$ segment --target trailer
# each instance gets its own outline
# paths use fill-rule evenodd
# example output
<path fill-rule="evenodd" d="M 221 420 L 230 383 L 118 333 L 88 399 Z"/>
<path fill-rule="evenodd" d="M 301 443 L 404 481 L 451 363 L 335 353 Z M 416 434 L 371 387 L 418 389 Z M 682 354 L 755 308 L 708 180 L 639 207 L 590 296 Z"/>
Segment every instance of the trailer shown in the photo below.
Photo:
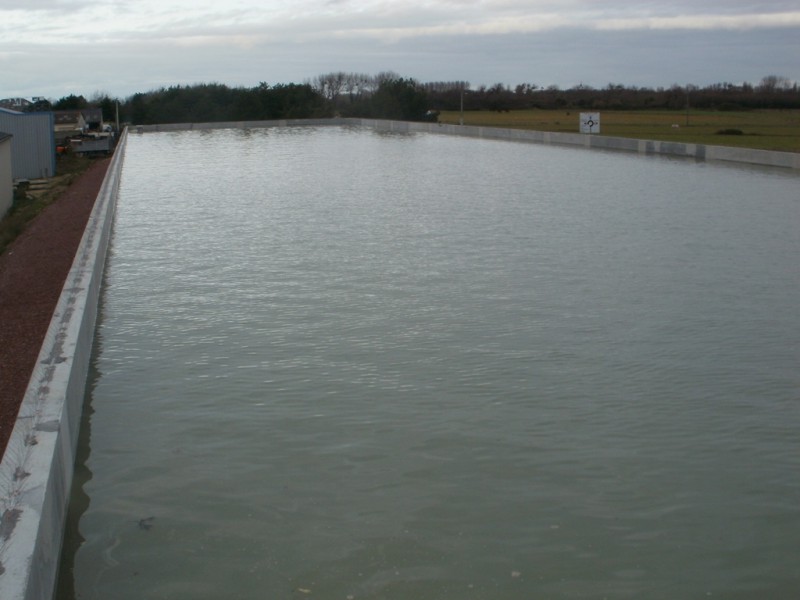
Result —
<path fill-rule="evenodd" d="M 107 136 L 85 137 L 70 139 L 70 146 L 75 153 L 80 155 L 89 156 L 107 155 L 112 152 L 114 145 L 114 138 L 108 134 Z"/>

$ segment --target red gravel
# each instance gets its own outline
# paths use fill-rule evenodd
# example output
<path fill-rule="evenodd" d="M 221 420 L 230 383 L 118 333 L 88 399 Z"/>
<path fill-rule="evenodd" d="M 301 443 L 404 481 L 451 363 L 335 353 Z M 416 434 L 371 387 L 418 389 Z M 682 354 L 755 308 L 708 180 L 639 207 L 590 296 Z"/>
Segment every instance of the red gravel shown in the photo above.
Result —
<path fill-rule="evenodd" d="M 0 451 L 4 452 L 47 329 L 111 159 L 103 159 L 95 162 L 52 204 L 39 214 L 23 233 L 0 256 Z"/>

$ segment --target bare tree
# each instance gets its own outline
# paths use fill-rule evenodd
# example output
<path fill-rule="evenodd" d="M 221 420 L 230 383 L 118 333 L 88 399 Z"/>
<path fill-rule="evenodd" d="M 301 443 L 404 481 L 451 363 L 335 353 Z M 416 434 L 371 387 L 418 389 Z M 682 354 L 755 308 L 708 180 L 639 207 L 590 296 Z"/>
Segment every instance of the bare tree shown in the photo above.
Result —
<path fill-rule="evenodd" d="M 380 72 L 373 77 L 373 84 L 376 90 L 382 83 L 391 81 L 395 81 L 401 79 L 400 75 L 395 72 L 391 71 L 384 71 Z"/>
<path fill-rule="evenodd" d="M 454 91 L 459 91 L 469 89 L 470 85 L 469 82 L 463 81 L 439 81 L 437 82 L 429 82 L 422 85 L 423 89 L 430 92 L 439 93 L 444 93 Z"/>
<path fill-rule="evenodd" d="M 325 98 L 330 102 L 335 105 L 345 86 L 346 76 L 345 72 L 333 72 L 316 76 L 311 82 L 312 87 Z"/>
<path fill-rule="evenodd" d="M 371 81 L 372 78 L 368 75 L 361 73 L 347 73 L 345 77 L 344 86 L 344 90 L 349 96 L 350 104 L 358 100 L 364 95 L 370 91 Z"/>
<path fill-rule="evenodd" d="M 780 90 L 784 90 L 791 89 L 792 85 L 790 80 L 787 77 L 775 75 L 769 75 L 761 79 L 759 87 L 759 91 L 771 93 Z"/>

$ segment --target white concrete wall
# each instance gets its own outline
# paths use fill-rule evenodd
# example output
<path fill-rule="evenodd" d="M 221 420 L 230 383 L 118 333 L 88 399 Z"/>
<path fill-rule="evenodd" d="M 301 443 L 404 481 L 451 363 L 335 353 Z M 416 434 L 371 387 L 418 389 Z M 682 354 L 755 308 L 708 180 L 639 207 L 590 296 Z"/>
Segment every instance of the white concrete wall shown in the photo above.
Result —
<path fill-rule="evenodd" d="M 52 600 L 56 583 L 88 369 L 92 347 L 100 288 L 112 223 L 125 144 L 124 134 L 103 183 L 53 316 L 0 467 L 0 600 Z"/>
<path fill-rule="evenodd" d="M 648 155 L 664 155 L 704 161 L 723 161 L 800 170 L 800 153 L 781 152 L 707 145 L 633 139 L 575 133 L 565 133 L 447 124 L 410 122 L 372 119 L 335 118 L 329 119 L 250 121 L 219 123 L 198 123 L 136 126 L 132 130 L 138 133 L 200 129 L 262 128 L 282 126 L 325 125 L 350 125 L 370 127 L 380 130 L 404 132 L 425 132 L 468 137 L 550 144 L 578 146 L 587 148 L 633 152 Z"/>
<path fill-rule="evenodd" d="M 11 149 L 12 137 L 4 137 L 0 132 L 0 164 L 0 218 L 2 218 L 10 208 L 13 202 L 13 185 L 12 168 Z"/>

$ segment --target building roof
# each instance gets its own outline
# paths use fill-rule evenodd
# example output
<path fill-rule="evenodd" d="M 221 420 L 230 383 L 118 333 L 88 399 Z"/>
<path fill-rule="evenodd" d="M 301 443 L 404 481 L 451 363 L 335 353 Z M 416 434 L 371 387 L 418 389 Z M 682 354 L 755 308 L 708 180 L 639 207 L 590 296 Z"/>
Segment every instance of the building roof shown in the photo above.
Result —
<path fill-rule="evenodd" d="M 56 110 L 58 111 L 53 111 L 54 115 L 54 121 L 56 125 L 77 124 L 79 120 L 80 116 L 80 110 Z"/>
<path fill-rule="evenodd" d="M 81 111 L 85 121 L 88 122 L 94 122 L 101 123 L 103 119 L 102 109 L 98 108 L 92 109 L 85 109 Z"/>
<path fill-rule="evenodd" d="M 78 109 L 76 110 L 59 110 L 53 111 L 56 125 L 64 125 L 77 124 L 82 116 L 85 123 L 86 122 L 102 122 L 102 109 Z"/>
<path fill-rule="evenodd" d="M 33 104 L 30 100 L 23 98 L 7 98 L 0 100 L 0 107 L 3 108 L 15 109 L 18 108 L 25 108 Z"/>

